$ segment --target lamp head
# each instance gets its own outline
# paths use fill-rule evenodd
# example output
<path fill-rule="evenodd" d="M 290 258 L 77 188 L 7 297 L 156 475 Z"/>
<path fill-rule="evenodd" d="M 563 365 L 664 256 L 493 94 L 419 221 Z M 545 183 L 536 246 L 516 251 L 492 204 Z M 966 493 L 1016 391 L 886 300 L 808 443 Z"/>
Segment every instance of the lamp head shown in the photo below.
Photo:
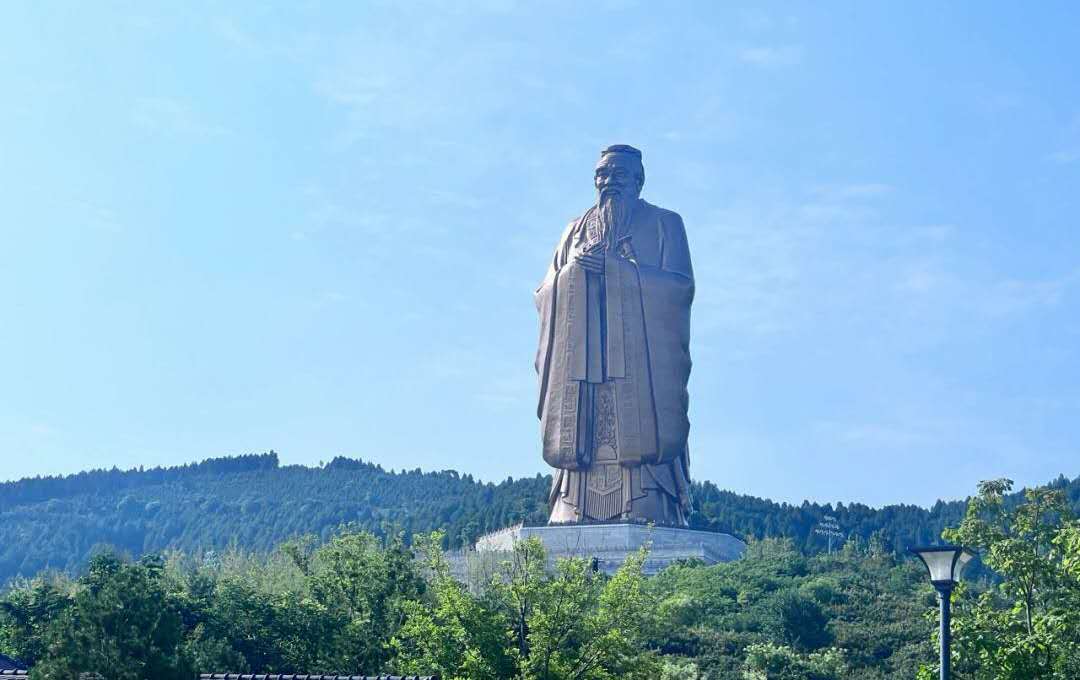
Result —
<path fill-rule="evenodd" d="M 944 587 L 951 588 L 959 581 L 962 571 L 975 555 L 971 550 L 963 546 L 945 545 L 908 548 L 910 552 L 918 556 L 926 567 L 931 581 L 934 586 L 940 588 Z"/>

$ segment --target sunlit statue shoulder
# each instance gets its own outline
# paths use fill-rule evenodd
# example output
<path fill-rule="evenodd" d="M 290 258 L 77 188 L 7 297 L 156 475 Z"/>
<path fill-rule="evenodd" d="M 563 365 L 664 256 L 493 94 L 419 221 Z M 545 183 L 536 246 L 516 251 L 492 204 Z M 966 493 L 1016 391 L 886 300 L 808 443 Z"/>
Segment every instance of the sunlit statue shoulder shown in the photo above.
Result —
<path fill-rule="evenodd" d="M 687 386 L 691 365 L 689 353 L 690 310 L 694 294 L 694 281 L 684 224 L 678 214 L 650 204 L 639 197 L 645 180 L 641 151 L 624 144 L 604 148 L 595 170 L 596 204 L 570 223 L 558 244 L 546 276 L 535 294 L 541 328 L 536 363 L 540 386 L 538 407 L 544 460 L 556 469 L 550 497 L 550 523 L 614 521 L 650 521 L 660 525 L 686 526 L 689 506 Z"/>

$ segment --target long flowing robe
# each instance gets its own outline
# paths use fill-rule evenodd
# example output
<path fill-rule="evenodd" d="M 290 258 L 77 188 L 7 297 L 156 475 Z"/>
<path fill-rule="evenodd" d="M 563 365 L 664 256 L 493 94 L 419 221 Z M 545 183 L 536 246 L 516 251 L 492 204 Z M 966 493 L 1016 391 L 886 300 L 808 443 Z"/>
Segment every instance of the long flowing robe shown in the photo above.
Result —
<path fill-rule="evenodd" d="M 540 338 L 536 361 L 540 384 L 538 407 L 545 461 L 557 469 L 551 494 L 552 522 L 627 519 L 647 520 L 668 525 L 684 525 L 689 504 L 687 386 L 691 365 L 689 353 L 690 309 L 695 288 L 685 230 L 679 214 L 636 200 L 625 233 L 598 233 L 594 207 L 569 225 L 563 235 L 546 276 L 535 295 L 540 321 Z M 604 252 L 605 272 L 602 276 L 589 273 L 573 259 L 586 250 Z"/>

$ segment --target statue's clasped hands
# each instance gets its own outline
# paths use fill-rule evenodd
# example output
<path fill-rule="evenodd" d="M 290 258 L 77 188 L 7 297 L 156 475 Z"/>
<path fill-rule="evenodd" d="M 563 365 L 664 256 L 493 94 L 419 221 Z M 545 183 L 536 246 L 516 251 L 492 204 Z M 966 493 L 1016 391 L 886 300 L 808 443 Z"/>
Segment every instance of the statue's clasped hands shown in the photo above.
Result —
<path fill-rule="evenodd" d="M 605 271 L 605 255 L 602 251 L 598 252 L 592 252 L 586 251 L 576 256 L 574 261 L 588 272 L 600 275 L 603 275 Z"/>
<path fill-rule="evenodd" d="M 602 244 L 593 244 L 574 257 L 574 261 L 588 272 L 604 276 L 605 270 L 605 262 L 607 251 Z M 628 260 L 636 265 L 636 257 L 629 235 L 619 239 L 613 252 L 619 257 Z"/>

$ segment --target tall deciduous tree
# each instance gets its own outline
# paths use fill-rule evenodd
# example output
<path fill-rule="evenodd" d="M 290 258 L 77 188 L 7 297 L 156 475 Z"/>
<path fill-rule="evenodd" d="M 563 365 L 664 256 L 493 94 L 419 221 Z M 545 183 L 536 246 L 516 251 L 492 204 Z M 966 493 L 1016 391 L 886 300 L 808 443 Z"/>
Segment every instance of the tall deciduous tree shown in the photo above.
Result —
<path fill-rule="evenodd" d="M 995 586 L 976 596 L 963 586 L 958 589 L 953 623 L 955 664 L 957 671 L 977 680 L 1070 680 L 1080 677 L 1080 578 L 1077 567 L 1080 562 L 1080 530 L 1070 511 L 1068 500 L 1060 489 L 1046 488 L 1025 490 L 1022 503 L 1007 502 L 1013 482 L 1005 478 L 980 483 L 978 496 L 970 501 L 965 517 L 958 527 L 944 531 L 944 538 L 979 550 L 983 561 L 1001 579 Z"/>
<path fill-rule="evenodd" d="M 654 654 L 645 648 L 645 641 L 654 621 L 655 602 L 644 587 L 643 564 L 648 551 L 643 550 L 629 558 L 609 580 L 594 572 L 590 561 L 582 559 L 558 560 L 553 574 L 542 582 L 536 590 L 535 603 L 527 617 L 527 656 L 522 659 L 522 676 L 530 680 L 606 680 L 612 678 L 650 678 L 658 675 L 660 666 Z"/>
<path fill-rule="evenodd" d="M 442 535 L 437 533 L 418 539 L 418 546 L 429 574 L 430 586 L 426 600 L 409 600 L 403 604 L 404 624 L 390 643 L 394 653 L 396 670 L 404 674 L 428 674 L 437 673 L 448 680 L 496 680 L 512 676 L 514 667 L 508 648 L 509 637 L 505 618 L 469 593 L 465 586 L 454 579 L 441 548 Z"/>

